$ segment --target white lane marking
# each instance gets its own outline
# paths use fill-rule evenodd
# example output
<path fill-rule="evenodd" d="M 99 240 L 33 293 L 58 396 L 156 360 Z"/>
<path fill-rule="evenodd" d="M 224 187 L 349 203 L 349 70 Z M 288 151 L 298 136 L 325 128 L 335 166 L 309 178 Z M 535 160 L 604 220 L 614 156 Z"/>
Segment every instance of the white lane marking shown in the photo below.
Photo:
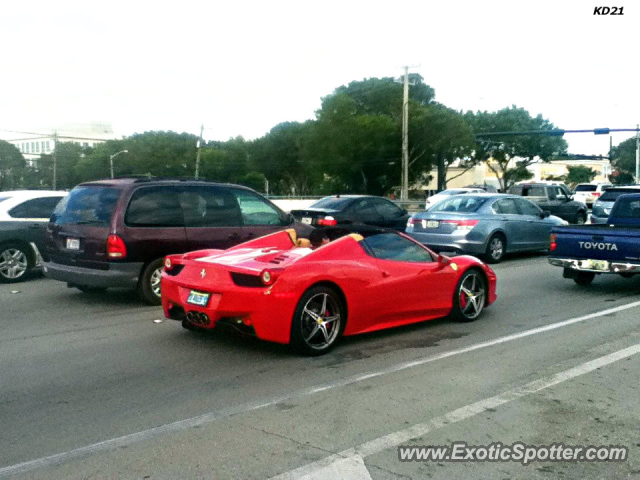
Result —
<path fill-rule="evenodd" d="M 325 467 L 308 474 L 300 477 L 300 480 L 324 480 L 329 479 L 352 480 L 373 480 L 366 466 L 362 457 L 358 456 L 347 458 L 343 458 Z"/>
<path fill-rule="evenodd" d="M 60 463 L 102 451 L 112 450 L 150 439 L 156 436 L 187 429 L 206 424 L 241 413 L 245 413 L 272 406 L 284 402 L 298 399 L 324 391 L 354 384 L 364 380 L 378 377 L 433 362 L 446 358 L 493 346 L 574 324 L 580 322 L 630 309 L 640 306 L 640 300 L 602 311 L 540 327 L 462 348 L 398 364 L 381 370 L 347 377 L 293 392 L 287 395 L 265 400 L 247 403 L 224 409 L 214 411 L 198 416 L 96 443 L 68 451 L 0 468 L 0 478 L 6 476 Z"/>
<path fill-rule="evenodd" d="M 416 439 L 423 437 L 430 432 L 472 417 L 478 414 L 567 381 L 623 359 L 640 353 L 640 343 L 604 356 L 600 357 L 554 375 L 548 376 L 494 396 L 460 408 L 430 420 L 378 438 L 296 469 L 274 477 L 270 480 L 316 479 L 325 478 L 350 478 L 352 477 L 333 476 L 325 477 L 317 476 L 322 472 L 330 472 L 351 465 L 357 460 L 376 454 Z M 346 458 L 349 463 L 343 463 Z"/>

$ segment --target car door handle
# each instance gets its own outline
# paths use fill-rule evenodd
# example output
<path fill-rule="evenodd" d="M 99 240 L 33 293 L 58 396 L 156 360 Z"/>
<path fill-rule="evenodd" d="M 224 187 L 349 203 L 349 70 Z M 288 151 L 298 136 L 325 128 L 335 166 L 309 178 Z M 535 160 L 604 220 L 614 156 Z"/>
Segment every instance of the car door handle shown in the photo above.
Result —
<path fill-rule="evenodd" d="M 238 240 L 240 237 L 240 235 L 236 233 L 231 233 L 233 234 L 229 234 L 228 239 L 231 240 Z"/>

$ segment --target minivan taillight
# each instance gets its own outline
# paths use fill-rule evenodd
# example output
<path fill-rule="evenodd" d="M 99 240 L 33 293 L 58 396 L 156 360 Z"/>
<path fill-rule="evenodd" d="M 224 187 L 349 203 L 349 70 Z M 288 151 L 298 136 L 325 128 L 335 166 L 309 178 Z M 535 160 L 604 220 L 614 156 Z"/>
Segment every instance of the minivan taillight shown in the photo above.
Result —
<path fill-rule="evenodd" d="M 125 244 L 121 237 L 117 235 L 109 235 L 107 242 L 107 254 L 109 258 L 117 259 L 121 259 L 126 257 L 127 253 Z"/>

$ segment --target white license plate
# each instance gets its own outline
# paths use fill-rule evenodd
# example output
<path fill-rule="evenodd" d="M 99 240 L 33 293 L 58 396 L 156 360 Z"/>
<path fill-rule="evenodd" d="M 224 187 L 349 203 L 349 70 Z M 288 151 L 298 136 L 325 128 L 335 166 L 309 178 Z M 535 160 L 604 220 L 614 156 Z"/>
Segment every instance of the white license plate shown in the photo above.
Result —
<path fill-rule="evenodd" d="M 580 267 L 584 269 L 596 270 L 603 271 L 609 270 L 609 262 L 602 260 L 592 260 L 588 259 L 590 260 L 585 260 L 581 262 Z"/>
<path fill-rule="evenodd" d="M 312 218 L 308 217 L 304 217 L 301 219 L 301 223 L 309 225 L 312 223 Z"/>
<path fill-rule="evenodd" d="M 187 303 L 200 306 L 206 306 L 208 302 L 210 295 L 209 293 L 205 293 L 192 290 L 188 296 Z"/>
<path fill-rule="evenodd" d="M 426 227 L 424 228 L 438 228 L 440 223 L 439 221 L 430 220 L 426 222 Z"/>
<path fill-rule="evenodd" d="M 66 241 L 66 248 L 70 250 L 79 250 L 80 246 L 80 242 L 79 239 L 73 238 L 67 238 Z"/>

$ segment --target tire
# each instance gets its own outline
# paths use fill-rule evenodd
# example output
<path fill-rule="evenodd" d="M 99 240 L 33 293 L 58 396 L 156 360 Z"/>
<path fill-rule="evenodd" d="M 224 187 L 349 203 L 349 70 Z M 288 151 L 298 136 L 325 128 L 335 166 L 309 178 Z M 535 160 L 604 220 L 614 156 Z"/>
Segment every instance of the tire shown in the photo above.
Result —
<path fill-rule="evenodd" d="M 77 285 L 76 288 L 78 288 L 81 292 L 88 293 L 104 293 L 107 289 L 108 288 L 101 287 L 97 287 L 82 285 Z"/>
<path fill-rule="evenodd" d="M 316 286 L 308 290 L 302 296 L 297 305 L 292 322 L 290 346 L 297 352 L 308 356 L 316 356 L 325 354 L 333 348 L 342 334 L 346 324 L 346 308 L 342 300 L 333 289 L 323 286 Z"/>
<path fill-rule="evenodd" d="M 145 267 L 139 280 L 137 290 L 141 300 L 151 305 L 161 305 L 160 276 L 164 261 L 162 257 L 151 262 Z"/>
<path fill-rule="evenodd" d="M 585 212 L 578 212 L 576 216 L 575 223 L 575 224 L 580 225 L 581 225 L 585 224 L 587 220 L 587 216 Z"/>
<path fill-rule="evenodd" d="M 454 292 L 453 308 L 451 314 L 454 320 L 461 322 L 471 322 L 477 320 L 483 312 L 485 306 L 488 293 L 488 289 L 486 280 L 481 272 L 475 269 L 466 271 L 459 281 Z"/>
<path fill-rule="evenodd" d="M 589 286 L 593 281 L 595 277 L 595 273 L 589 272 L 579 272 L 577 276 L 574 279 L 575 283 L 581 286 Z"/>
<path fill-rule="evenodd" d="M 19 243 L 5 243 L 0 248 L 0 282 L 7 283 L 15 283 L 25 280 L 31 270 L 35 266 L 35 261 L 33 253 L 29 251 L 30 249 Z"/>
<path fill-rule="evenodd" d="M 487 243 L 487 248 L 485 253 L 483 257 L 486 262 L 491 264 L 495 264 L 499 263 L 503 260 L 506 248 L 506 242 L 504 236 L 500 234 L 493 234 Z"/>

